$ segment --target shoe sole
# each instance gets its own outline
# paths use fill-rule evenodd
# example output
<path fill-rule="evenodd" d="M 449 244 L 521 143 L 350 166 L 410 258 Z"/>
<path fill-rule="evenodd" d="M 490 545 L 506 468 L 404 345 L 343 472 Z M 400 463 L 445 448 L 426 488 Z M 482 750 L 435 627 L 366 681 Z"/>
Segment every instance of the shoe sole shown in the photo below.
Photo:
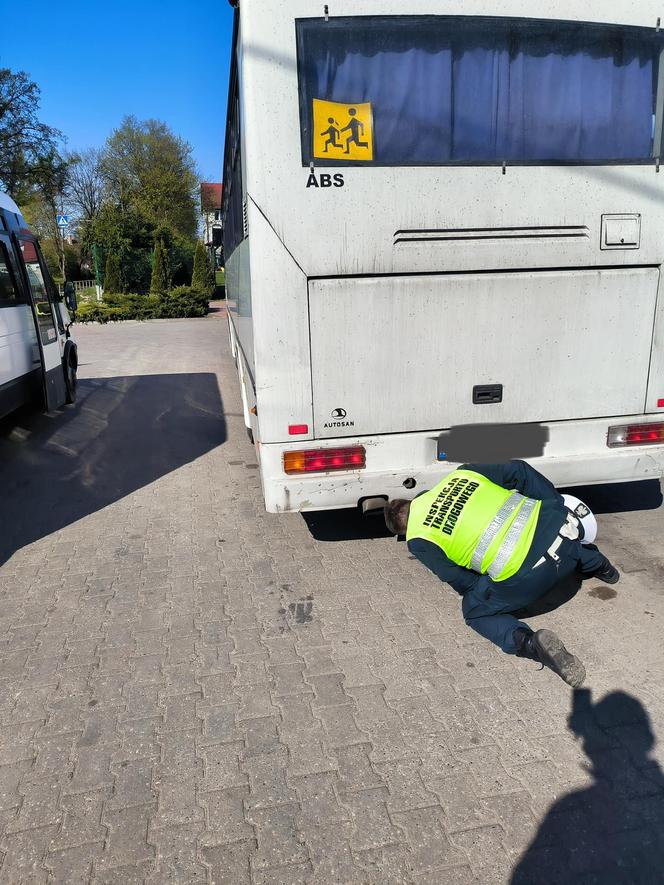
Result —
<path fill-rule="evenodd" d="M 605 583 L 612 585 L 617 583 L 620 579 L 620 573 L 616 570 L 615 576 L 609 577 L 602 577 L 598 575 L 593 576 Z"/>
<path fill-rule="evenodd" d="M 574 688 L 581 686 L 585 679 L 586 671 L 581 661 L 575 656 L 569 653 L 558 636 L 551 631 L 544 629 L 536 631 L 535 638 L 538 649 L 543 653 L 541 662 L 562 678 L 567 684 Z"/>

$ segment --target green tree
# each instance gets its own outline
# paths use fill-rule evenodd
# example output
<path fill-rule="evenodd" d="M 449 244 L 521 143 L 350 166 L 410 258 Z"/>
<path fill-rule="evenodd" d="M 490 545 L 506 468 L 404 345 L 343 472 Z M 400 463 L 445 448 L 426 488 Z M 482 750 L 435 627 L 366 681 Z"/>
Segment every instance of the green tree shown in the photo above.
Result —
<path fill-rule="evenodd" d="M 36 160 L 31 172 L 29 182 L 25 180 L 21 188 L 21 209 L 32 230 L 38 235 L 45 249 L 48 244 L 57 254 L 57 270 L 54 275 L 63 281 L 67 276 L 65 243 L 61 231 L 56 222 L 56 215 L 68 209 L 68 191 L 69 162 L 55 151 Z M 73 227 L 68 228 L 69 232 L 73 231 Z"/>
<path fill-rule="evenodd" d="M 194 254 L 194 260 L 191 286 L 194 290 L 208 295 L 211 298 L 215 288 L 215 278 L 213 269 L 208 255 L 208 251 L 202 242 L 198 240 Z"/>
<path fill-rule="evenodd" d="M 153 120 L 140 122 L 128 116 L 111 135 L 100 153 L 91 152 L 70 155 L 68 195 L 80 222 L 81 255 L 85 256 L 113 254 L 119 258 L 124 291 L 142 293 L 167 290 L 171 284 L 179 285 L 190 281 L 198 219 L 196 197 L 197 179 L 189 145 L 177 136 L 163 123 Z"/>
<path fill-rule="evenodd" d="M 65 244 L 64 250 L 65 254 L 65 280 L 78 280 L 82 278 L 80 252 L 76 245 Z"/>
<path fill-rule="evenodd" d="M 92 245 L 96 244 L 98 252 L 105 256 L 113 254 L 120 260 L 121 276 L 125 288 L 134 292 L 145 292 L 149 289 L 152 266 L 152 256 L 154 240 L 154 229 L 136 210 L 123 210 L 119 204 L 109 201 L 102 206 L 95 218 L 81 225 L 81 249 L 84 254 L 92 253 Z"/>
<path fill-rule="evenodd" d="M 174 287 L 179 286 L 189 286 L 192 276 L 195 243 L 191 240 L 176 233 L 172 238 L 168 248 L 170 269 L 171 273 L 171 283 Z"/>
<path fill-rule="evenodd" d="M 157 120 L 139 121 L 130 115 L 124 119 L 120 127 L 113 132 L 107 141 L 101 160 L 101 168 L 110 191 L 120 207 L 125 210 L 135 209 L 152 225 L 166 227 L 173 233 L 193 239 L 196 234 L 198 219 L 196 193 L 198 181 L 190 145 L 173 133 L 165 123 Z"/>
<path fill-rule="evenodd" d="M 54 158 L 60 160 L 57 147 L 61 132 L 39 121 L 37 113 L 39 108 L 40 88 L 22 71 L 15 72 L 7 68 L 0 68 L 0 188 L 11 194 L 19 204 L 25 202 L 33 191 L 41 186 L 44 173 L 50 175 L 50 165 Z"/>
<path fill-rule="evenodd" d="M 59 251 L 55 246 L 52 240 L 46 239 L 40 243 L 43 256 L 48 267 L 49 271 L 56 282 L 60 282 L 66 280 L 78 280 L 82 279 L 84 275 L 81 270 L 80 254 L 76 245 L 65 244 L 65 271 L 64 278 L 62 277 L 61 256 Z"/>
<path fill-rule="evenodd" d="M 107 256 L 104 277 L 104 288 L 105 292 L 114 293 L 119 293 L 123 291 L 122 278 L 120 256 L 114 252 L 110 252 Z"/>
<path fill-rule="evenodd" d="M 150 289 L 151 294 L 160 294 L 166 292 L 169 287 L 168 256 L 164 243 L 161 237 L 156 237 L 153 255 L 152 271 Z"/>

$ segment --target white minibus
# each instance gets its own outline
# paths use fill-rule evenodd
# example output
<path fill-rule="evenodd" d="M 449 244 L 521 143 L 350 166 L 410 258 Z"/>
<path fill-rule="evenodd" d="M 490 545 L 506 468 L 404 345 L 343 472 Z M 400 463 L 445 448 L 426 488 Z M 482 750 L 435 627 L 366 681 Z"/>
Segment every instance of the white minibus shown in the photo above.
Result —
<path fill-rule="evenodd" d="M 75 401 L 78 360 L 76 344 L 70 332 L 76 301 L 71 283 L 65 287 L 65 301 L 61 298 L 48 270 L 37 240 L 28 228 L 17 206 L 9 196 L 0 192 L 0 417 L 31 401 L 43 404 L 48 411 Z"/>

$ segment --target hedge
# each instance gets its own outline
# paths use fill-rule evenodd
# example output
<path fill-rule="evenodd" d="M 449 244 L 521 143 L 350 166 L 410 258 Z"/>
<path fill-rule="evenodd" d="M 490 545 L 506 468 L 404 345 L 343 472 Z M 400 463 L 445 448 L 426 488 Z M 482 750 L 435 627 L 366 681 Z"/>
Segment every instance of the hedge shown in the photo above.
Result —
<path fill-rule="evenodd" d="M 94 300 L 80 302 L 75 319 L 80 322 L 97 322 L 102 323 L 121 320 L 143 320 L 161 318 L 201 317 L 207 315 L 209 300 L 207 294 L 200 293 L 187 286 L 180 286 L 160 295 L 116 294 L 106 294 L 102 303 Z"/>

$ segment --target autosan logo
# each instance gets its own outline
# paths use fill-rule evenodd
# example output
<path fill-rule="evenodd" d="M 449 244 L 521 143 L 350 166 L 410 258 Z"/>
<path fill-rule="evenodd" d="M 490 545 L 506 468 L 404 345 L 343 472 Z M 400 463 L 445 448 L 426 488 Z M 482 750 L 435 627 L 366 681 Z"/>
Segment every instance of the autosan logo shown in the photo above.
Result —
<path fill-rule="evenodd" d="M 331 411 L 331 420 L 323 424 L 325 429 L 340 427 L 354 427 L 354 421 L 344 420 L 348 417 L 345 408 L 337 407 Z"/>

